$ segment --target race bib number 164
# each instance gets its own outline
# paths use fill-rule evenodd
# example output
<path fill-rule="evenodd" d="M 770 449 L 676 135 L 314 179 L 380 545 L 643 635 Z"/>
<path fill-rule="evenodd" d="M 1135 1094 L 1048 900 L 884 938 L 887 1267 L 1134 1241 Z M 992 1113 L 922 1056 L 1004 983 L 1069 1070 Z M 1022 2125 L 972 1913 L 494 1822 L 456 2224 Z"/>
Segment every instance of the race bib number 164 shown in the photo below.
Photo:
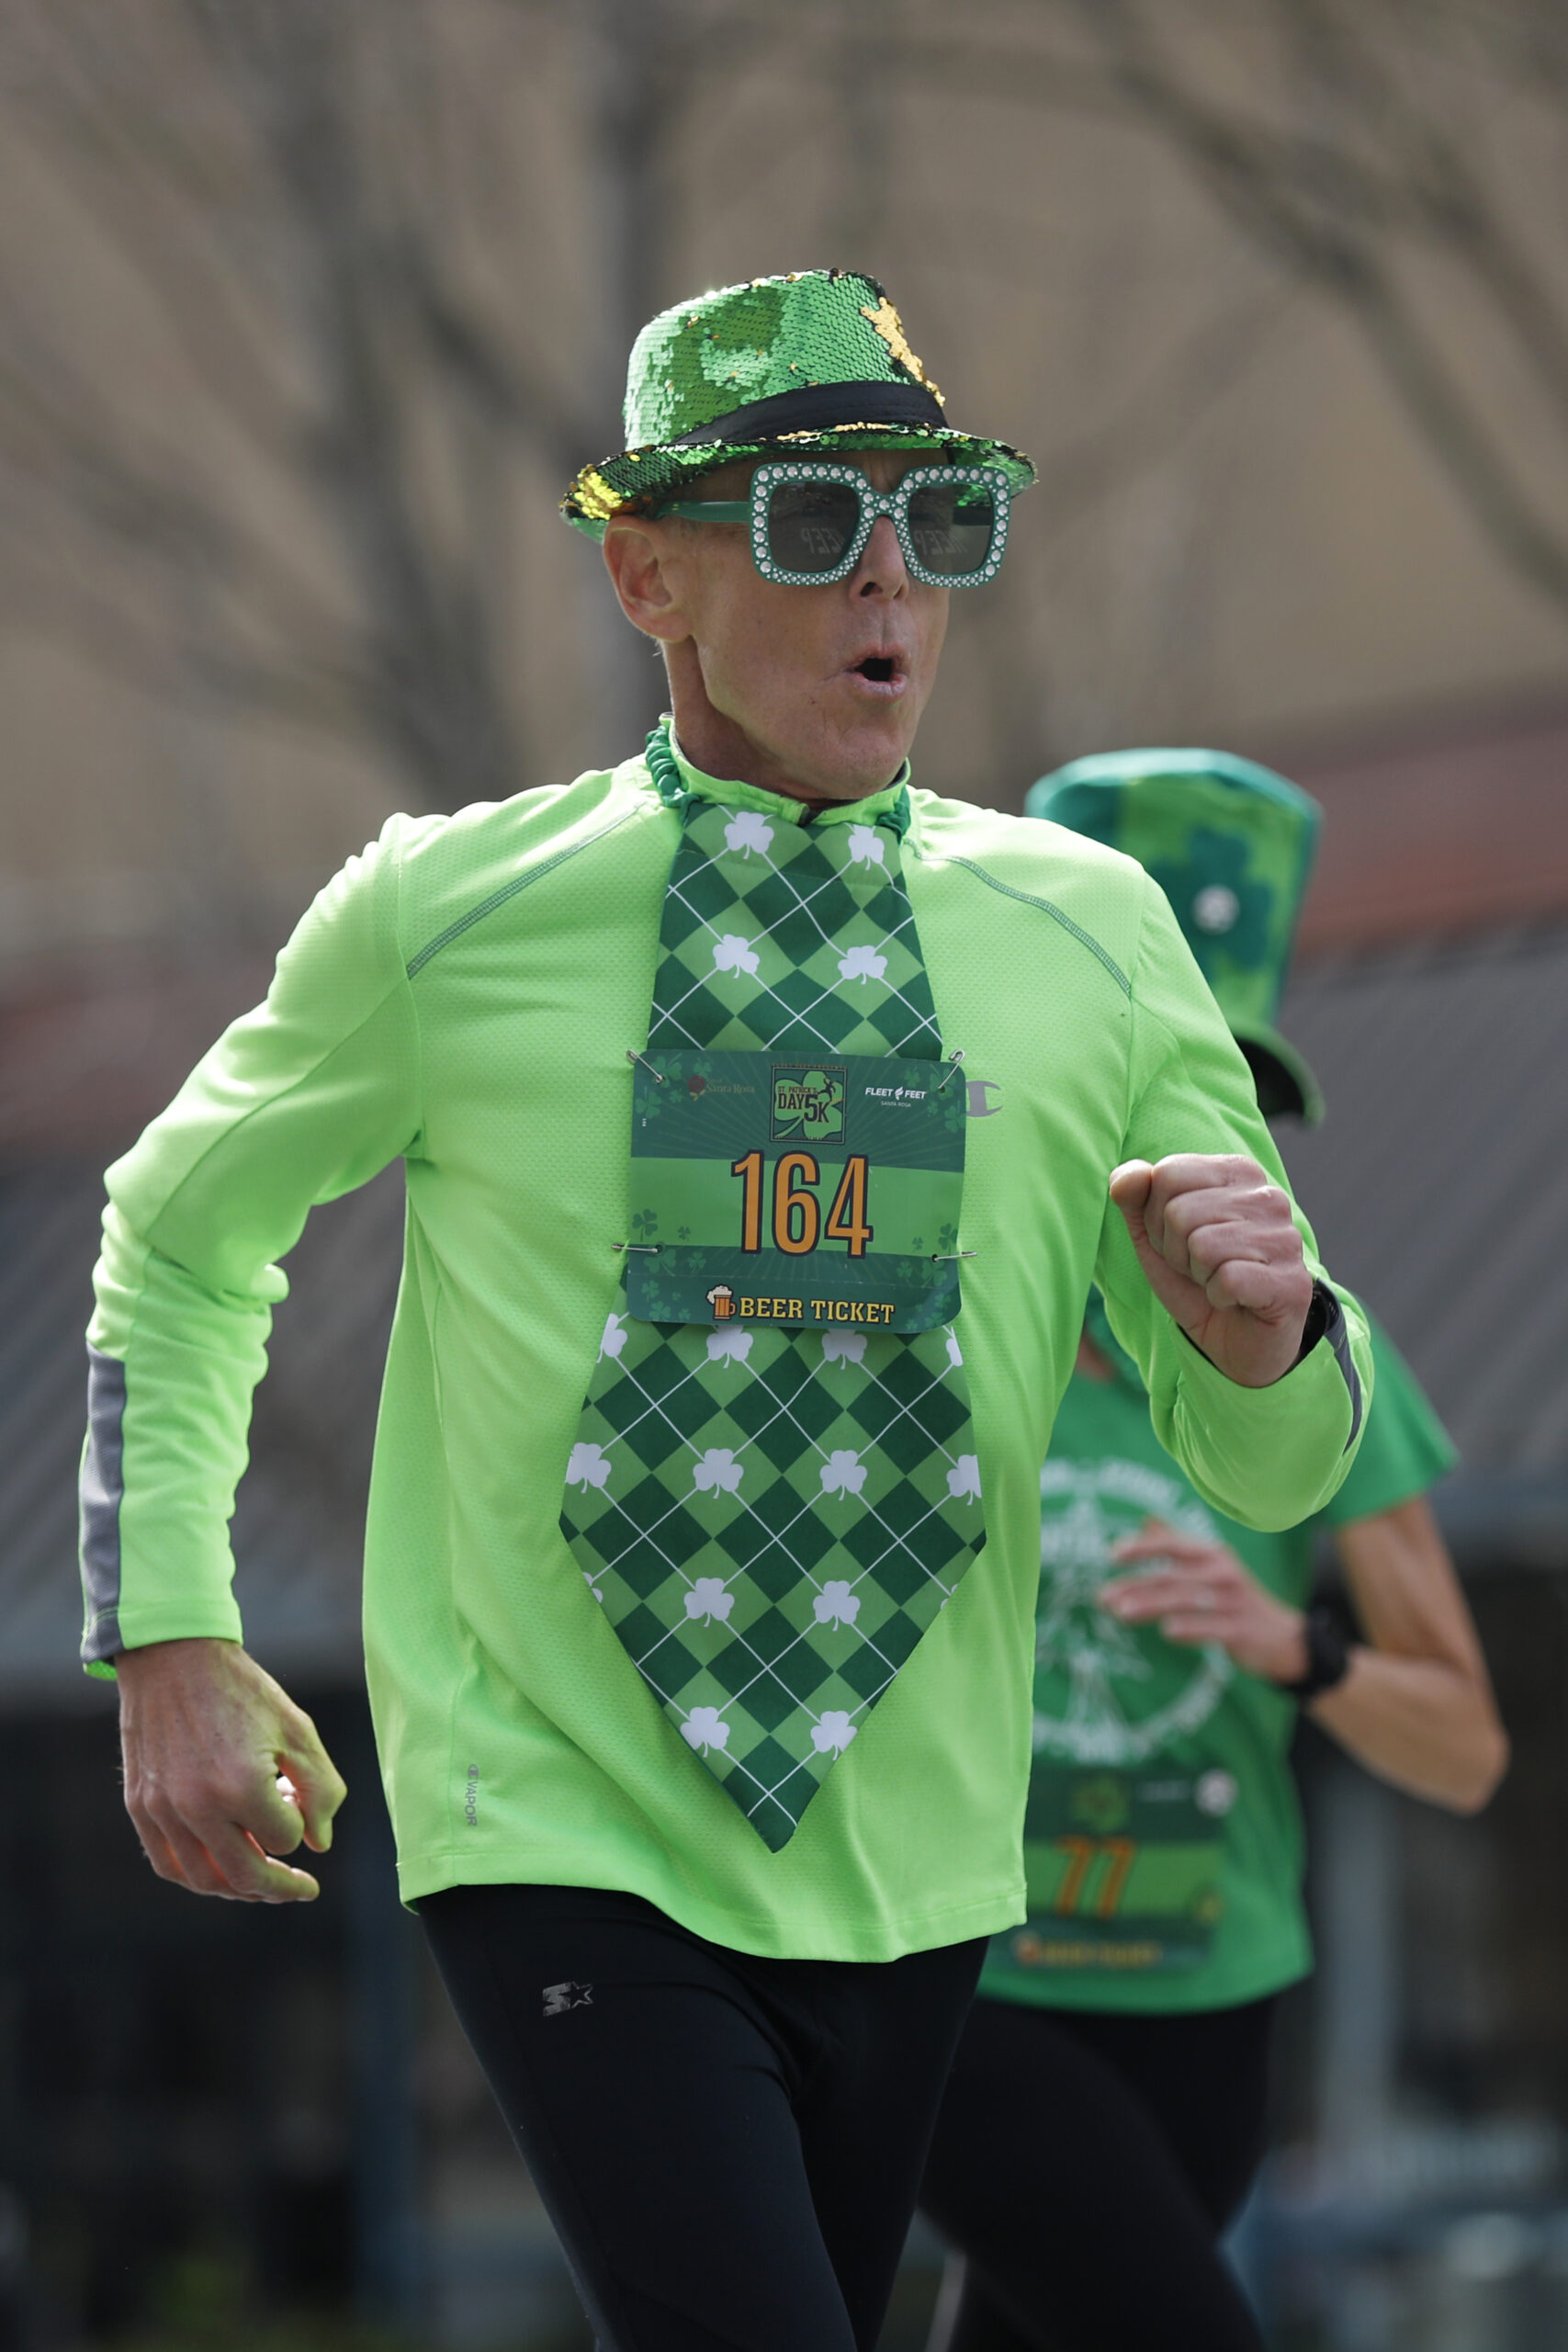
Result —
<path fill-rule="evenodd" d="M 953 1065 L 896 1057 L 780 1058 L 765 1052 L 649 1051 L 635 1064 L 627 1304 L 639 1319 L 703 1324 L 737 1320 L 916 1331 L 949 1322 L 960 1308 L 958 1240 L 964 1175 L 965 1095 Z"/>

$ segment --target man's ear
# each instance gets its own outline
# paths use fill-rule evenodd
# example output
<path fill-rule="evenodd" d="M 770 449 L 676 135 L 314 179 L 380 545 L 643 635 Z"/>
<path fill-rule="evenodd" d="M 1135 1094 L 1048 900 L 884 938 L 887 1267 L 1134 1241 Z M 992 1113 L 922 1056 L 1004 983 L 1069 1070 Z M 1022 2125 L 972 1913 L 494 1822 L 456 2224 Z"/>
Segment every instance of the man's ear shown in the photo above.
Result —
<path fill-rule="evenodd" d="M 669 558 L 673 551 L 671 538 L 659 523 L 633 517 L 609 521 L 603 544 L 604 559 L 623 611 L 637 628 L 669 646 L 688 637 L 691 629 L 670 574 Z"/>

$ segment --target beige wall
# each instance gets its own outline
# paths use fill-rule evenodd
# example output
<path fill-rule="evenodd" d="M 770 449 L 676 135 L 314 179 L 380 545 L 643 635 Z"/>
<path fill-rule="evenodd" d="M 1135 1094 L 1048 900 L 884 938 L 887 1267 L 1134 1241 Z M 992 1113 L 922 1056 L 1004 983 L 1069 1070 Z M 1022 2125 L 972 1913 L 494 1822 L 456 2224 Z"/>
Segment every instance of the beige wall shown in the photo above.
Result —
<path fill-rule="evenodd" d="M 1535 704 L 1563 684 L 1568 614 L 1509 571 L 1339 311 L 1290 284 L 1219 212 L 1156 137 L 1122 120 L 870 70 L 863 12 L 799 11 L 828 38 L 791 40 L 792 11 L 771 12 L 750 51 L 704 65 L 655 182 L 648 304 L 752 273 L 840 259 L 885 277 L 956 420 L 1011 436 L 1042 460 L 1043 485 L 1021 503 L 1003 581 L 955 604 L 949 662 L 917 759 L 921 780 L 1006 808 L 1055 760 L 1139 740 L 1209 741 L 1252 752 L 1382 723 L 1429 728 L 1434 711 Z M 270 939 L 335 863 L 419 790 L 389 748 L 319 684 L 258 714 L 198 674 L 209 596 L 244 609 L 239 637 L 285 674 L 360 610 L 361 591 L 300 434 L 318 403 L 300 244 L 219 85 L 191 67 L 171 111 L 193 150 L 170 158 L 140 82 L 96 101 L 125 149 L 107 163 L 63 133 L 45 80 L 10 87 L 0 200 L 0 268 L 60 379 L 123 461 L 178 481 L 256 554 L 224 582 L 104 530 L 45 428 L 8 429 L 12 468 L 36 460 L 20 515 L 35 554 L 1 553 L 0 988 L 34 986 L 39 961 L 185 953 L 206 938 Z M 377 204 L 435 220 L 455 290 L 558 403 L 587 458 L 604 409 L 607 202 L 588 140 L 595 87 L 580 11 L 461 4 L 360 13 L 361 137 L 387 181 Z M 560 465 L 513 429 L 491 431 L 414 388 L 408 469 L 429 536 L 454 548 L 492 624 L 521 788 L 624 753 L 637 707 L 658 707 L 652 665 L 629 661 L 591 548 L 553 521 Z M 1549 510 L 1568 519 L 1568 435 L 1500 358 L 1463 293 L 1431 272 L 1416 290 Z M 1531 239 L 1562 272 L 1541 220 L 1562 208 L 1567 148 L 1549 111 L 1478 84 L 1475 129 Z M 389 71 L 394 17 L 431 32 L 427 120 Z M 186 74 L 171 17 L 150 0 L 134 22 Z M 1061 30 L 1050 7 L 1014 18 L 1043 49 Z"/>

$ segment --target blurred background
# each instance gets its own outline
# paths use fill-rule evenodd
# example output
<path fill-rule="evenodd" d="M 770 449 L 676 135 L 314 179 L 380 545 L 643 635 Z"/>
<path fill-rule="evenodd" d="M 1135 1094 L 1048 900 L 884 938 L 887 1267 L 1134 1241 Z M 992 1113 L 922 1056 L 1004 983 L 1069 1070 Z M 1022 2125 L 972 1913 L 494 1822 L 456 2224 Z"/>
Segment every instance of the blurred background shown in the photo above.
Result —
<path fill-rule="evenodd" d="M 1291 2002 L 1273 2154 L 1238 2251 L 1282 2352 L 1532 2352 L 1568 2338 L 1568 13 L 1549 0 L 0 0 L 0 1765 L 12 1795 L 0 1818 L 0 2351 L 574 2352 L 587 2342 L 542 2214 L 397 1904 L 359 1679 L 358 1531 L 401 1216 L 395 1175 L 316 1216 L 293 1261 L 235 1531 L 250 1646 L 314 1713 L 354 1792 L 318 1907 L 300 1917 L 197 1903 L 151 1879 L 119 1808 L 112 1693 L 77 1672 L 73 1489 L 101 1171 L 266 978 L 271 956 L 314 888 L 397 808 L 449 808 L 608 764 L 635 748 L 660 706 L 660 673 L 554 504 L 580 463 L 617 448 L 626 349 L 651 311 L 710 284 L 833 262 L 883 277 L 959 424 L 1010 437 L 1041 461 L 998 585 L 955 604 L 948 667 L 919 749 L 919 782 L 1006 809 L 1060 760 L 1140 742 L 1211 743 L 1272 763 L 1319 795 L 1328 820 L 1285 1024 L 1325 1080 L 1329 1123 L 1286 1148 L 1329 1263 L 1376 1303 L 1464 1450 L 1438 1500 L 1496 1675 L 1516 1761 L 1490 1812 L 1462 1823 L 1405 1802 L 1303 1739 L 1320 1972 Z M 886 2352 L 919 2345 L 939 2256 L 916 2233 Z"/>

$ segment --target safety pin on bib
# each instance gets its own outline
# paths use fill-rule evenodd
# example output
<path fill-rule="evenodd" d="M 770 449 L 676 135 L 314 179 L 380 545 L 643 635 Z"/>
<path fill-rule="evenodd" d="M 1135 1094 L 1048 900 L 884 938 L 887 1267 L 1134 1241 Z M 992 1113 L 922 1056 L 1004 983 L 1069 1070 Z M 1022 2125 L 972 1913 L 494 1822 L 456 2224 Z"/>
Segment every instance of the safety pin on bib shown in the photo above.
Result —
<path fill-rule="evenodd" d="M 627 1048 L 625 1053 L 628 1061 L 639 1063 L 649 1071 L 657 1083 L 662 1084 L 666 1082 L 666 1076 L 647 1059 L 645 1056 L 635 1049 Z"/>
<path fill-rule="evenodd" d="M 974 1249 L 952 1253 L 932 1253 L 931 1262 L 950 1262 L 975 1258 L 977 1253 Z"/>
<path fill-rule="evenodd" d="M 964 1049 L 956 1049 L 950 1057 L 951 1066 L 946 1075 L 934 1091 L 939 1094 L 942 1092 L 965 1057 Z"/>

